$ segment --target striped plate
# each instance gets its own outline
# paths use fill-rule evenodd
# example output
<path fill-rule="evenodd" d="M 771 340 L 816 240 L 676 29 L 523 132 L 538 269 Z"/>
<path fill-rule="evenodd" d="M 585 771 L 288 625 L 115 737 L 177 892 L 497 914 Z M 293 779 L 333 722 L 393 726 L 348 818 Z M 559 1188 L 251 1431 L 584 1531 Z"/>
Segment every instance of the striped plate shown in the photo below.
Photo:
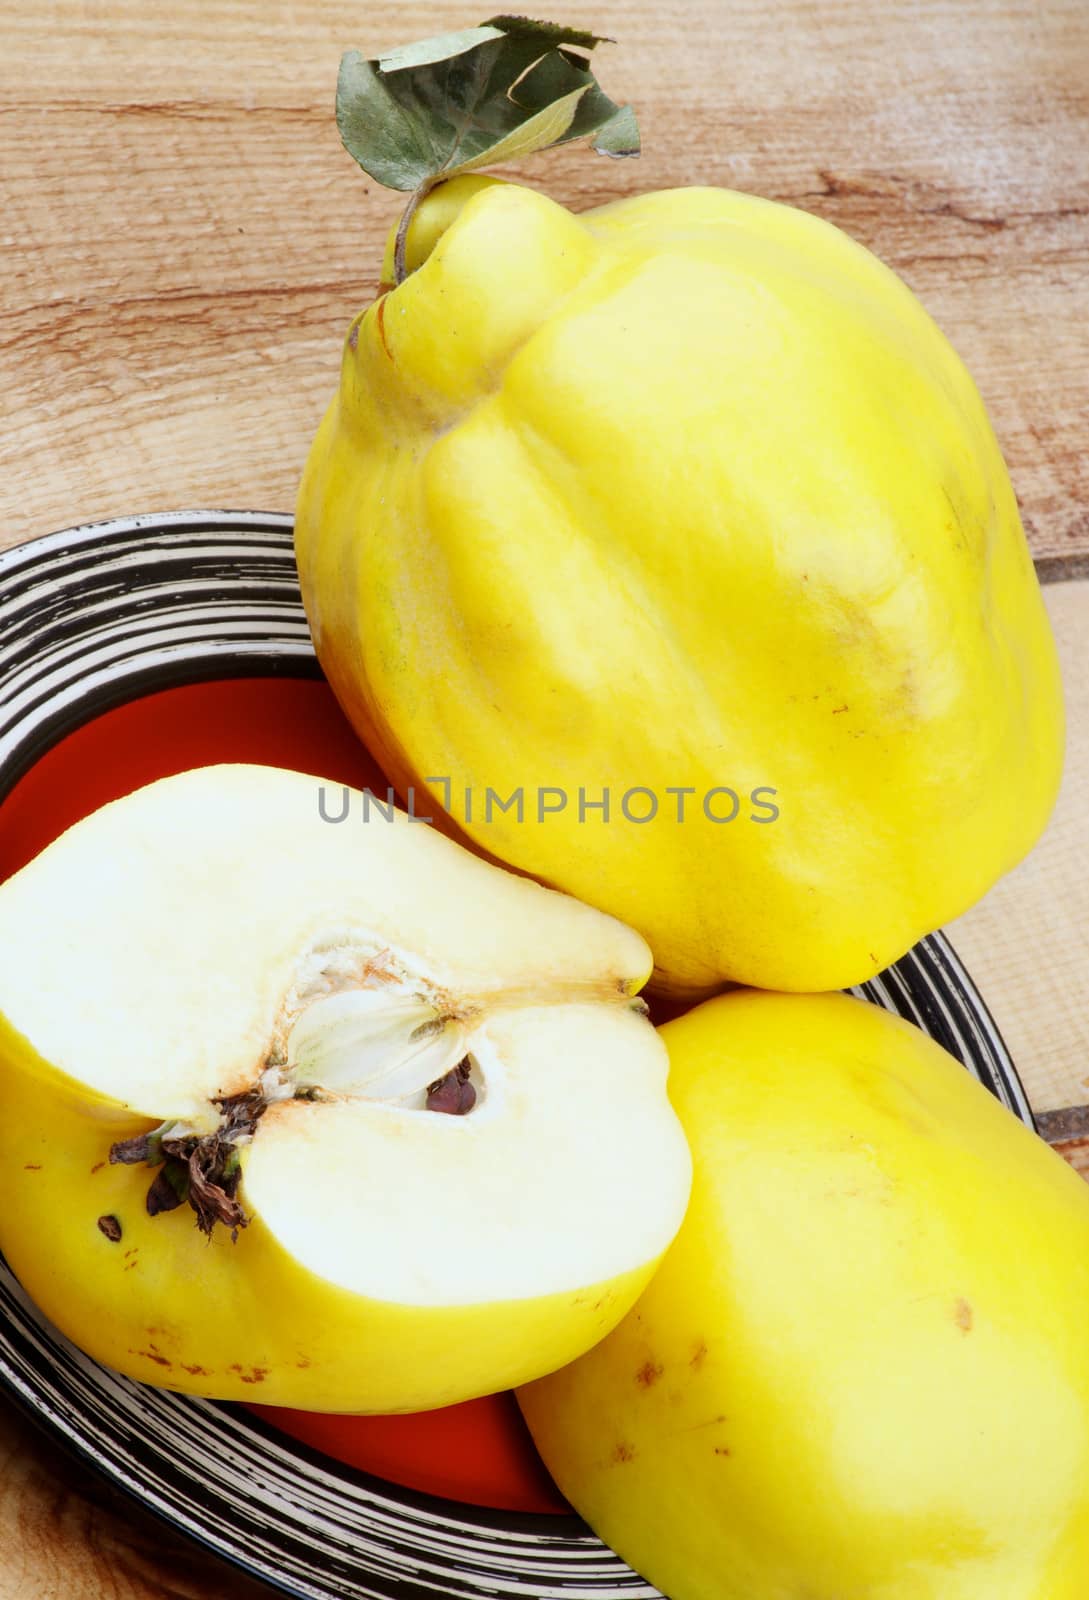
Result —
<path fill-rule="evenodd" d="M 406 1600 L 438 1594 L 484 1600 L 599 1600 L 657 1595 L 574 1518 L 487 1511 L 393 1487 L 312 1454 L 241 1411 L 140 1386 L 90 1362 L 41 1317 L 0 1262 L 0 1379 L 28 1409 L 113 1482 L 212 1550 L 289 1594 L 321 1600 Z M 230 677 L 318 675 L 295 577 L 289 518 L 269 514 L 208 512 L 125 518 L 56 534 L 0 554 L 0 798 L 60 738 L 98 714 L 137 696 L 184 683 Z M 1032 1116 L 1002 1040 L 949 944 L 935 934 L 858 993 L 922 1026 L 1027 1124 Z"/>

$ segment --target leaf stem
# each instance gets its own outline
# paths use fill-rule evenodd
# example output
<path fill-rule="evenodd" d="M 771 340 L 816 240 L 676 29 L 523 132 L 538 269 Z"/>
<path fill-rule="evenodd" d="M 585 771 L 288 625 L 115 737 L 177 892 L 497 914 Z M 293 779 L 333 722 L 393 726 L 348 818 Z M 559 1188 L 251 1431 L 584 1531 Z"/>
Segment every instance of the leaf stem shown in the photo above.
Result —
<path fill-rule="evenodd" d="M 411 222 L 420 203 L 440 180 L 437 176 L 423 181 L 414 191 L 402 215 L 395 238 L 394 261 L 394 286 L 399 286 L 407 276 L 406 257 L 408 232 Z"/>

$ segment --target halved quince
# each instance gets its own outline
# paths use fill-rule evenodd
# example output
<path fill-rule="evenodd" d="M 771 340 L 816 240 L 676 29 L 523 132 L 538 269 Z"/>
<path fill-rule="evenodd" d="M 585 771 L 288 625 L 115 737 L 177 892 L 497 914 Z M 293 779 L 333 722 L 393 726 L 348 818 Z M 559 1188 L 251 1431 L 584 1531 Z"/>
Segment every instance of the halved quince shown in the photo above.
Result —
<path fill-rule="evenodd" d="M 419 1410 L 509 1386 L 562 1366 L 607 1333 L 630 1308 L 681 1222 L 691 1178 L 687 1145 L 666 1097 L 667 1056 L 635 995 L 652 968 L 644 940 L 616 920 L 484 862 L 405 814 L 305 775 L 260 767 L 222 765 L 158 781 L 78 823 L 0 890 L 0 1246 L 31 1296 L 90 1355 L 140 1380 L 208 1396 L 341 1411 Z"/>

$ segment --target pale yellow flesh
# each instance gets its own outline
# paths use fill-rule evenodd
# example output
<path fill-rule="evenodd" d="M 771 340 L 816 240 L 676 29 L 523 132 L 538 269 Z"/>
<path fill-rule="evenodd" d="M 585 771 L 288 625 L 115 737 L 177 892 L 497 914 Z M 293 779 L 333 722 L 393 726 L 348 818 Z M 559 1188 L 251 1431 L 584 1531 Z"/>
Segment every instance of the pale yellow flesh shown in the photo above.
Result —
<path fill-rule="evenodd" d="M 605 1333 L 630 1305 L 681 1222 L 691 1174 L 687 1147 L 666 1095 L 667 1056 L 655 1032 L 631 1000 L 651 964 L 642 940 L 610 919 L 477 860 L 430 830 L 404 821 L 327 825 L 316 818 L 317 779 L 267 768 L 211 768 L 162 781 L 78 825 L 0 892 L 0 1248 L 39 1306 L 88 1353 L 136 1378 L 210 1396 L 342 1411 L 420 1410 L 509 1386 L 567 1361 Z M 337 997 L 354 974 L 371 994 L 421 996 L 449 1014 L 480 1091 L 476 1108 L 461 1118 L 423 1110 L 423 1092 L 394 1104 L 321 1079 L 322 1064 L 344 1072 L 353 1062 L 313 1056 L 320 1099 L 272 1102 L 239 1150 L 247 1227 L 204 1239 L 188 1206 L 151 1218 L 145 1209 L 153 1168 L 109 1163 L 110 1147 L 171 1119 L 212 1128 L 221 1114 L 212 1097 L 253 1087 L 265 1074 L 289 1097 L 296 1085 L 291 1017 L 322 1006 L 331 972 Z M 359 953 L 386 959 L 377 978 Z M 273 1041 L 286 1059 L 267 1067 Z"/>
<path fill-rule="evenodd" d="M 712 188 L 649 194 L 576 217 L 529 189 L 475 182 L 469 196 L 437 191 L 438 226 L 419 214 L 425 261 L 357 320 L 345 350 L 341 383 L 309 456 L 296 511 L 302 588 L 321 661 L 345 709 L 399 785 L 450 776 L 455 817 L 489 852 L 638 926 L 653 948 L 659 983 L 678 991 L 708 990 L 730 979 L 786 989 L 832 989 L 866 978 L 972 902 L 1034 842 L 1053 803 L 1062 755 L 1062 710 L 1054 649 L 1008 476 L 980 398 L 957 356 L 904 284 L 840 231 L 800 211 Z M 620 799 L 632 785 L 653 790 L 660 813 L 648 823 L 625 822 Z M 719 785 L 738 792 L 739 817 L 726 825 L 706 819 L 701 799 Z M 486 789 L 527 794 L 525 821 L 483 807 Z M 565 791 L 566 811 L 538 821 L 533 802 L 540 784 Z M 751 803 L 751 790 L 774 788 L 778 820 Z M 611 790 L 612 817 L 578 809 Z M 468 785 L 477 796 L 471 822 L 459 797 Z M 676 788 L 691 789 L 680 824 Z"/>
<path fill-rule="evenodd" d="M 687 1198 L 689 1166 L 683 1140 L 666 1106 L 666 1056 L 647 1021 L 628 1010 L 602 1004 L 539 1006 L 494 1013 L 472 1041 L 485 1086 L 477 1109 L 468 1117 L 444 1116 L 359 1100 L 337 1103 L 283 1102 L 268 1111 L 243 1159 L 245 1196 L 286 1250 L 323 1278 L 407 1305 L 488 1301 L 554 1293 L 640 1267 L 665 1249 L 679 1222 Z"/>
<path fill-rule="evenodd" d="M 500 992 L 523 991 L 601 998 L 638 992 L 650 969 L 650 954 L 638 936 L 616 921 L 475 858 L 431 827 L 372 807 L 364 823 L 361 794 L 351 793 L 345 822 L 322 820 L 343 812 L 343 788 L 319 777 L 258 766 L 200 768 L 153 784 L 81 821 L 0 890 L 0 1009 L 52 1064 L 100 1092 L 152 1117 L 176 1116 L 248 1086 L 276 1028 L 285 993 L 328 966 L 336 972 L 357 951 L 359 969 L 409 963 L 435 991 L 451 991 L 465 1008 Z"/>
<path fill-rule="evenodd" d="M 505 1387 L 570 1360 L 610 1329 L 648 1281 L 655 1262 L 562 1292 L 457 1305 L 402 1304 L 350 1292 L 315 1274 L 283 1247 L 257 1214 L 235 1244 L 222 1228 L 208 1241 L 198 1231 L 188 1207 L 150 1219 L 143 1200 L 154 1173 L 146 1167 L 109 1166 L 104 1157 L 112 1140 L 131 1136 L 147 1124 L 94 1117 L 67 1095 L 51 1094 L 45 1075 L 21 1072 L 22 1051 L 0 1025 L 0 1166 L 5 1204 L 0 1226 L 0 1248 L 25 1289 L 45 1314 L 90 1356 L 136 1379 L 191 1394 L 334 1412 L 410 1412 L 441 1406 Z M 340 1213 L 329 1225 L 382 1228 L 384 1218 Z M 111 1243 L 96 1226 L 101 1215 L 118 1217 L 122 1239 Z M 403 1246 L 423 1255 L 431 1246 L 425 1230 Z M 462 1247 L 469 1260 L 474 1243 L 467 1234 Z M 31 1094 L 37 1115 L 26 1113 Z"/>
<path fill-rule="evenodd" d="M 648 1290 L 614 1334 L 570 1368 L 521 1391 L 521 1406 L 558 1484 L 606 1541 L 674 1600 L 1085 1600 L 1089 1546 L 1089 1190 L 939 1048 L 909 1025 L 850 998 L 736 994 L 711 1002 L 662 1030 L 672 1057 L 671 1094 L 692 1145 L 696 1174 L 687 1221 Z"/>

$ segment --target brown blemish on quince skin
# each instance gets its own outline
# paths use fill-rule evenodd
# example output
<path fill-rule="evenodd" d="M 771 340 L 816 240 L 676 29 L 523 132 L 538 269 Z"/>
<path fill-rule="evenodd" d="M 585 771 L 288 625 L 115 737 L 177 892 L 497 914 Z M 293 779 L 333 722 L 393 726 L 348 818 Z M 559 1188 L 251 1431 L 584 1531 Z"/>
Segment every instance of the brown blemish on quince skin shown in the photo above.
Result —
<path fill-rule="evenodd" d="M 634 1446 L 629 1443 L 622 1441 L 615 1446 L 611 1459 L 614 1464 L 624 1464 L 632 1461 L 635 1456 Z"/>
<path fill-rule="evenodd" d="M 193 1376 L 211 1376 L 211 1370 L 196 1364 L 186 1364 L 182 1363 L 182 1368 L 185 1372 Z"/>
<path fill-rule="evenodd" d="M 244 1384 L 256 1384 L 264 1381 L 268 1374 L 269 1369 L 255 1366 L 247 1373 L 239 1363 L 232 1363 L 228 1370 L 236 1374 Z"/>
<path fill-rule="evenodd" d="M 649 1359 L 635 1374 L 635 1381 L 637 1385 L 646 1389 L 650 1388 L 662 1377 L 664 1370 L 663 1366 Z"/>
<path fill-rule="evenodd" d="M 100 1160 L 91 1167 L 90 1171 L 91 1175 L 95 1175 L 99 1171 L 106 1165 L 105 1161 Z"/>
<path fill-rule="evenodd" d="M 375 321 L 381 343 L 388 359 L 393 363 L 393 356 L 387 340 L 385 328 L 385 297 L 383 296 L 375 304 Z"/>
<path fill-rule="evenodd" d="M 147 1359 L 162 1367 L 169 1368 L 173 1366 L 172 1362 L 155 1349 L 151 1349 L 138 1351 L 130 1349 L 129 1353 L 144 1359 Z"/>
<path fill-rule="evenodd" d="M 694 1347 L 689 1363 L 690 1367 L 695 1371 L 699 1371 L 702 1367 L 708 1355 L 708 1347 L 705 1341 L 701 1339 Z"/>
<path fill-rule="evenodd" d="M 955 1302 L 953 1318 L 957 1326 L 966 1334 L 971 1332 L 974 1324 L 974 1314 L 972 1305 L 965 1298 L 961 1297 Z"/>
<path fill-rule="evenodd" d="M 41 1164 L 33 1163 L 27 1163 L 23 1166 L 25 1171 L 41 1171 L 42 1169 Z"/>

